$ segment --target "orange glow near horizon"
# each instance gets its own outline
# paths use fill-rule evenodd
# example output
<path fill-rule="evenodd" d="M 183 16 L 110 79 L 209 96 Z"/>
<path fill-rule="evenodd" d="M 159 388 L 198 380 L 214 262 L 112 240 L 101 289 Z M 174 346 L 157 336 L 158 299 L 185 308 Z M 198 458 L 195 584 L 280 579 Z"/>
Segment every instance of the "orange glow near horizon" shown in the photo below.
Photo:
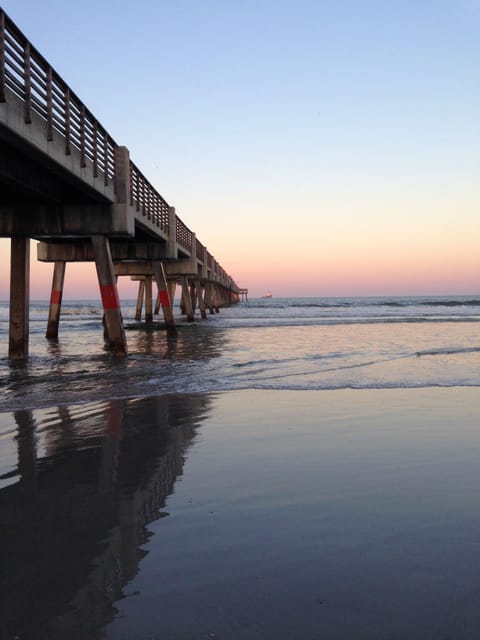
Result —
<path fill-rule="evenodd" d="M 449 247 L 423 247 L 417 252 L 410 247 L 399 245 L 381 250 L 365 244 L 355 248 L 351 245 L 318 247 L 316 255 L 312 246 L 299 256 L 293 253 L 288 260 L 288 252 L 259 251 L 260 259 L 244 255 L 241 246 L 236 245 L 225 260 L 229 272 L 239 286 L 248 288 L 250 297 L 259 297 L 268 289 L 277 297 L 316 296 L 473 294 L 479 291 L 480 258 L 474 247 L 476 239 L 472 236 L 468 243 L 464 243 L 460 252 L 453 242 Z M 65 275 L 64 299 L 99 299 L 96 270 L 94 263 L 68 263 Z M 47 300 L 50 296 L 53 264 L 41 263 L 36 260 L 35 242 L 32 242 L 30 297 L 34 300 Z M 2 299 L 9 300 L 9 240 L 2 240 L 0 262 L 4 275 L 0 291 Z M 127 277 L 119 278 L 119 290 L 121 299 L 136 298 L 138 285 Z"/>
<path fill-rule="evenodd" d="M 395 218 L 370 219 L 367 226 L 367 218 L 334 216 L 329 218 L 305 216 L 306 222 L 296 226 L 280 217 L 278 227 L 272 230 L 260 217 L 255 233 L 245 225 L 232 237 L 222 225 L 207 225 L 206 231 L 210 231 L 207 246 L 240 287 L 248 288 L 250 297 L 259 297 L 268 289 L 276 297 L 301 296 L 402 295 L 424 295 L 473 294 L 479 290 L 480 257 L 476 246 L 480 225 L 472 204 L 460 227 L 454 215 L 442 212 L 434 219 L 430 216 L 415 219 Z M 93 263 L 68 263 L 66 268 L 64 299 L 99 299 L 96 271 Z M 36 261 L 36 241 L 31 242 L 31 299 L 49 299 L 53 265 Z M 0 285 L 0 298 L 9 299 L 9 239 L 0 241 L 0 265 L 5 276 Z M 119 279 L 119 295 L 125 299 L 135 298 L 138 284 L 125 277 Z M 216 245 L 222 250 L 216 254 Z M 206 239 L 200 234 L 201 241 Z"/>

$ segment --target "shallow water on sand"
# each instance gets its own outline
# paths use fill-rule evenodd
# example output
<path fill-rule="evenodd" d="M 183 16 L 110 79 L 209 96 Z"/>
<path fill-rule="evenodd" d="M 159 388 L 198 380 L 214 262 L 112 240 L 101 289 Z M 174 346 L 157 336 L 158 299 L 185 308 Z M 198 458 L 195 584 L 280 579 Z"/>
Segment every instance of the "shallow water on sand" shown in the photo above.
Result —
<path fill-rule="evenodd" d="M 448 389 L 343 390 L 329 391 L 237 391 L 209 394 L 184 394 L 3 412 L 0 417 L 0 615 L 2 640 L 172 639 L 181 640 L 218 638 L 397 639 L 477 638 L 480 632 L 478 597 L 480 590 L 480 464 L 480 398 L 475 388 Z"/>
<path fill-rule="evenodd" d="M 0 386 L 0 411 L 121 398 L 135 398 L 171 393 L 212 392 L 241 389 L 313 390 L 353 388 L 411 388 L 441 386 L 480 386 L 480 300 L 473 296 L 442 298 L 315 298 L 259 300 L 225 309 L 204 321 L 188 324 L 179 317 L 179 337 L 169 340 L 158 323 L 147 329 L 144 324 L 134 322 L 134 303 L 123 303 L 130 356 L 127 360 L 113 360 L 104 345 L 100 308 L 96 302 L 81 301 L 64 304 L 58 341 L 48 341 L 44 338 L 48 309 L 47 303 L 33 303 L 31 311 L 30 359 L 26 362 L 8 362 L 7 357 L 7 307 L 0 305 Z"/>

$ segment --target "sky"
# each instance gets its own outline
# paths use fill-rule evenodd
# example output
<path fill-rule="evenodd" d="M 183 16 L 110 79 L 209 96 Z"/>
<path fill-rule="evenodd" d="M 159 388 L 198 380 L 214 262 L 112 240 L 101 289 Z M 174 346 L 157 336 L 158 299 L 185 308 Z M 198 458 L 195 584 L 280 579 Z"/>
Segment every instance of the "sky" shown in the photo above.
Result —
<path fill-rule="evenodd" d="M 480 168 L 480 0 L 160 0 L 114 1 L 0 0 L 5 11 L 95 115 L 119 145 L 126 145 L 134 162 L 237 283 L 256 297 L 269 289 L 274 296 L 407 295 L 471 294 L 480 291 L 480 195 L 478 176 Z M 67 265 L 64 296 L 72 299 L 99 296 L 94 265 Z M 49 298 L 52 265 L 37 263 L 33 241 L 31 299 Z M 8 298 L 9 240 L 0 240 L 1 298 Z M 121 278 L 120 295 L 134 297 L 134 283 Z"/>

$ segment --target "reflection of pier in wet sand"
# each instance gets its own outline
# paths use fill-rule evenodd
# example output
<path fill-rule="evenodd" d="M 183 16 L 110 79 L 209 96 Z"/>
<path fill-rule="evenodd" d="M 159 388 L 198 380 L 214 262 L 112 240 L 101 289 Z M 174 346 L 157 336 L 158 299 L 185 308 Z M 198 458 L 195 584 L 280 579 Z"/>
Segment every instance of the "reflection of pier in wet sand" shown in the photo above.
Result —
<path fill-rule="evenodd" d="M 148 539 L 147 524 L 167 514 L 161 511 L 177 477 L 182 474 L 184 454 L 194 435 L 195 429 L 207 413 L 209 402 L 206 396 L 165 396 L 158 398 L 131 401 L 119 400 L 69 409 L 61 406 L 55 415 L 50 411 L 19 411 L 15 413 L 17 453 L 16 467 L 1 475 L 0 504 L 0 554 L 1 558 L 0 599 L 1 639 L 21 638 L 27 640 L 97 638 L 101 627 L 113 619 L 115 611 L 113 602 L 123 597 L 122 589 L 138 572 L 140 560 L 146 552 L 140 548 Z"/>

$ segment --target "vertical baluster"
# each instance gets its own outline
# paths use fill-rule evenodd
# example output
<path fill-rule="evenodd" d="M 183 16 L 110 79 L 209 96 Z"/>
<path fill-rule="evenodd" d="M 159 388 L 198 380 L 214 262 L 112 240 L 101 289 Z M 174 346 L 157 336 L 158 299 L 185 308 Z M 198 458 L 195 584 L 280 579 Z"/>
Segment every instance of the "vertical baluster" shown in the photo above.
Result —
<path fill-rule="evenodd" d="M 108 133 L 104 132 L 103 139 L 103 153 L 104 175 L 104 185 L 107 186 L 108 184 L 108 141 L 107 134 Z"/>
<path fill-rule="evenodd" d="M 137 169 L 135 172 L 135 184 L 136 204 L 136 211 L 138 212 L 140 209 L 140 192 L 139 177 Z"/>
<path fill-rule="evenodd" d="M 85 106 L 81 103 L 80 112 L 80 164 L 81 168 L 86 168 L 85 147 Z"/>
<path fill-rule="evenodd" d="M 147 200 L 147 218 L 150 220 L 154 219 L 153 218 L 154 211 L 153 210 L 154 204 L 152 194 L 152 190 L 151 185 L 147 184 L 147 191 L 148 195 Z"/>
<path fill-rule="evenodd" d="M 70 131 L 71 127 L 70 118 L 70 92 L 69 88 L 65 86 L 64 91 L 64 116 L 65 138 L 65 155 L 71 155 L 70 144 Z"/>
<path fill-rule="evenodd" d="M 26 124 L 30 124 L 32 120 L 31 119 L 31 71 L 30 48 L 30 44 L 27 42 L 24 47 L 24 97 L 25 101 L 24 106 L 24 120 Z"/>
<path fill-rule="evenodd" d="M 117 195 L 117 179 L 116 181 L 117 173 L 117 168 L 116 166 L 117 164 L 115 160 L 115 151 L 113 151 L 113 161 L 112 176 L 113 184 L 114 194 Z M 110 148 L 108 150 L 110 153 Z"/>
<path fill-rule="evenodd" d="M 5 75 L 5 16 L 4 12 L 0 9 L 0 103 L 6 102 L 6 97 L 5 84 L 6 80 Z"/>
<path fill-rule="evenodd" d="M 47 140 L 52 142 L 53 138 L 53 100 L 52 77 L 52 68 L 48 65 L 46 75 L 46 91 L 47 113 Z"/>
<path fill-rule="evenodd" d="M 169 231 L 169 223 L 168 208 L 162 200 L 162 218 L 164 232 L 165 231 L 168 235 Z"/>
<path fill-rule="evenodd" d="M 130 186 L 129 190 L 130 194 L 130 206 L 133 207 L 134 201 L 134 182 L 133 167 L 132 162 L 129 162 L 129 180 Z"/>
<path fill-rule="evenodd" d="M 144 216 L 146 215 L 145 198 L 145 180 L 143 175 L 142 173 L 141 180 L 141 197 L 142 215 Z"/>
<path fill-rule="evenodd" d="M 97 149 L 98 143 L 98 127 L 96 119 L 93 126 L 93 174 L 94 178 L 98 178 L 98 147 Z"/>

